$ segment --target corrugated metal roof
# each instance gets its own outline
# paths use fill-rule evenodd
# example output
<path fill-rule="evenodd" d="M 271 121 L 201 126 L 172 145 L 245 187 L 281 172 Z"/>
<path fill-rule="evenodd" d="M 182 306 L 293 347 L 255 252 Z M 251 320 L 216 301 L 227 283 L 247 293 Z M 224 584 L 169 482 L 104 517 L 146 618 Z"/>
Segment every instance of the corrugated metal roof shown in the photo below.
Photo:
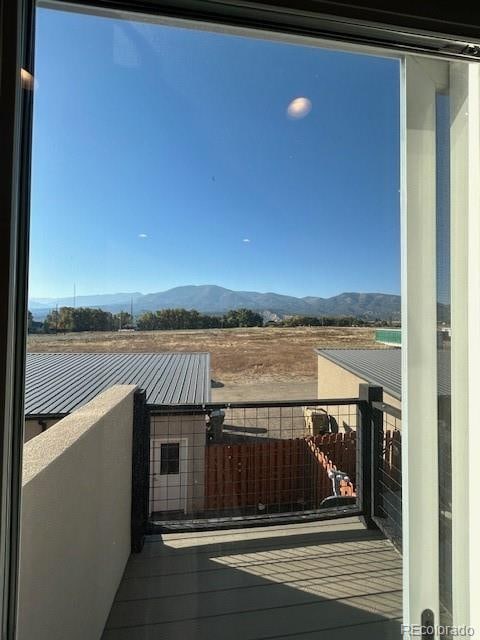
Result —
<path fill-rule="evenodd" d="M 174 353 L 27 353 L 26 372 L 25 415 L 46 415 L 65 414 L 85 404 L 106 389 L 116 384 L 135 384 L 146 391 L 147 403 L 151 405 L 174 404 L 201 404 L 210 402 L 210 355 L 206 353 L 191 353 L 178 352 Z"/>
<path fill-rule="evenodd" d="M 397 399 L 401 399 L 401 349 L 395 348 L 393 349 L 315 349 L 317 354 L 324 357 L 356 375 L 369 383 L 382 386 L 386 392 Z M 438 351 L 439 395 L 450 395 L 450 351 Z"/>

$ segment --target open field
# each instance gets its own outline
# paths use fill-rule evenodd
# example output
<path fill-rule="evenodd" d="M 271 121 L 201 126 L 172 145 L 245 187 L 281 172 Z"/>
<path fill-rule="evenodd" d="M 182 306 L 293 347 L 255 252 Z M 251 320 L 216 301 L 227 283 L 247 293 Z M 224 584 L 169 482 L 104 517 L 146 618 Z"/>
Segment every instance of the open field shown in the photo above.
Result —
<path fill-rule="evenodd" d="M 214 389 L 214 398 L 222 401 L 226 392 L 232 401 L 232 388 L 241 386 L 244 400 L 247 385 L 264 385 L 269 398 L 277 385 L 295 382 L 299 387 L 297 392 L 303 397 L 314 390 L 316 377 L 316 358 L 313 351 L 314 347 L 327 348 L 341 347 L 348 348 L 377 348 L 381 346 L 374 342 L 374 328 L 336 327 L 310 327 L 282 328 L 268 327 L 263 328 L 214 329 L 204 330 L 156 331 L 127 333 L 107 332 L 93 332 L 52 335 L 31 335 L 28 340 L 28 351 L 63 352 L 152 352 L 175 351 L 206 351 L 211 353 L 212 375 L 213 379 L 223 384 L 225 388 Z"/>

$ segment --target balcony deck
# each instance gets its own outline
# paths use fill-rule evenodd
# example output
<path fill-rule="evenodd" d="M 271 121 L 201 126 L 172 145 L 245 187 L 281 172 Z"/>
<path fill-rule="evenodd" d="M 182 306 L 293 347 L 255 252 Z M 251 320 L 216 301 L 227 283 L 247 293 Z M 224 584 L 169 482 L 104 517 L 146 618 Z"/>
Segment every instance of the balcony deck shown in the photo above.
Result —
<path fill-rule="evenodd" d="M 103 640 L 271 640 L 278 638 L 293 640 L 398 640 L 400 635 L 401 599 L 401 558 L 389 541 L 378 532 L 366 530 L 356 517 L 343 520 L 203 533 L 176 533 L 149 537 L 141 554 L 130 558 L 103 634 Z"/>

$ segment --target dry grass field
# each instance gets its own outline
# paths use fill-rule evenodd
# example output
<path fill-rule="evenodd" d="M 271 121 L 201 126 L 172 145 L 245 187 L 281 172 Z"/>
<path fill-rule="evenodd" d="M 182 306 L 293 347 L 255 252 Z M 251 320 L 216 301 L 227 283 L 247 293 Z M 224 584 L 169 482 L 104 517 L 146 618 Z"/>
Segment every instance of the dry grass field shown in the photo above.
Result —
<path fill-rule="evenodd" d="M 212 378 L 225 384 L 279 383 L 294 380 L 299 383 L 316 379 L 316 359 L 313 351 L 314 347 L 327 348 L 379 348 L 378 344 L 374 342 L 374 328 L 333 327 L 269 328 L 254 328 L 137 332 L 131 333 L 79 333 L 52 335 L 33 335 L 28 338 L 28 351 L 57 352 L 143 352 L 192 351 L 206 351 L 211 353 Z"/>

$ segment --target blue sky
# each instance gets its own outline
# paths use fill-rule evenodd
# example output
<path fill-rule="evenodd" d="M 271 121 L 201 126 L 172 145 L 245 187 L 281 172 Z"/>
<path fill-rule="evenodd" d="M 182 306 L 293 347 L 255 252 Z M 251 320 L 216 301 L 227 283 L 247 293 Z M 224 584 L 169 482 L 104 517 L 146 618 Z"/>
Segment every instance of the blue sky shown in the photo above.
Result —
<path fill-rule="evenodd" d="M 45 10 L 38 11 L 36 51 L 30 278 L 31 297 L 70 296 L 75 282 L 78 295 L 124 291 L 153 292 L 184 284 L 216 284 L 234 289 L 273 291 L 293 295 L 331 296 L 346 290 L 399 293 L 399 67 L 396 61 L 261 40 Z M 307 97 L 312 110 L 302 118 L 290 118 L 286 109 L 296 97 Z"/>

